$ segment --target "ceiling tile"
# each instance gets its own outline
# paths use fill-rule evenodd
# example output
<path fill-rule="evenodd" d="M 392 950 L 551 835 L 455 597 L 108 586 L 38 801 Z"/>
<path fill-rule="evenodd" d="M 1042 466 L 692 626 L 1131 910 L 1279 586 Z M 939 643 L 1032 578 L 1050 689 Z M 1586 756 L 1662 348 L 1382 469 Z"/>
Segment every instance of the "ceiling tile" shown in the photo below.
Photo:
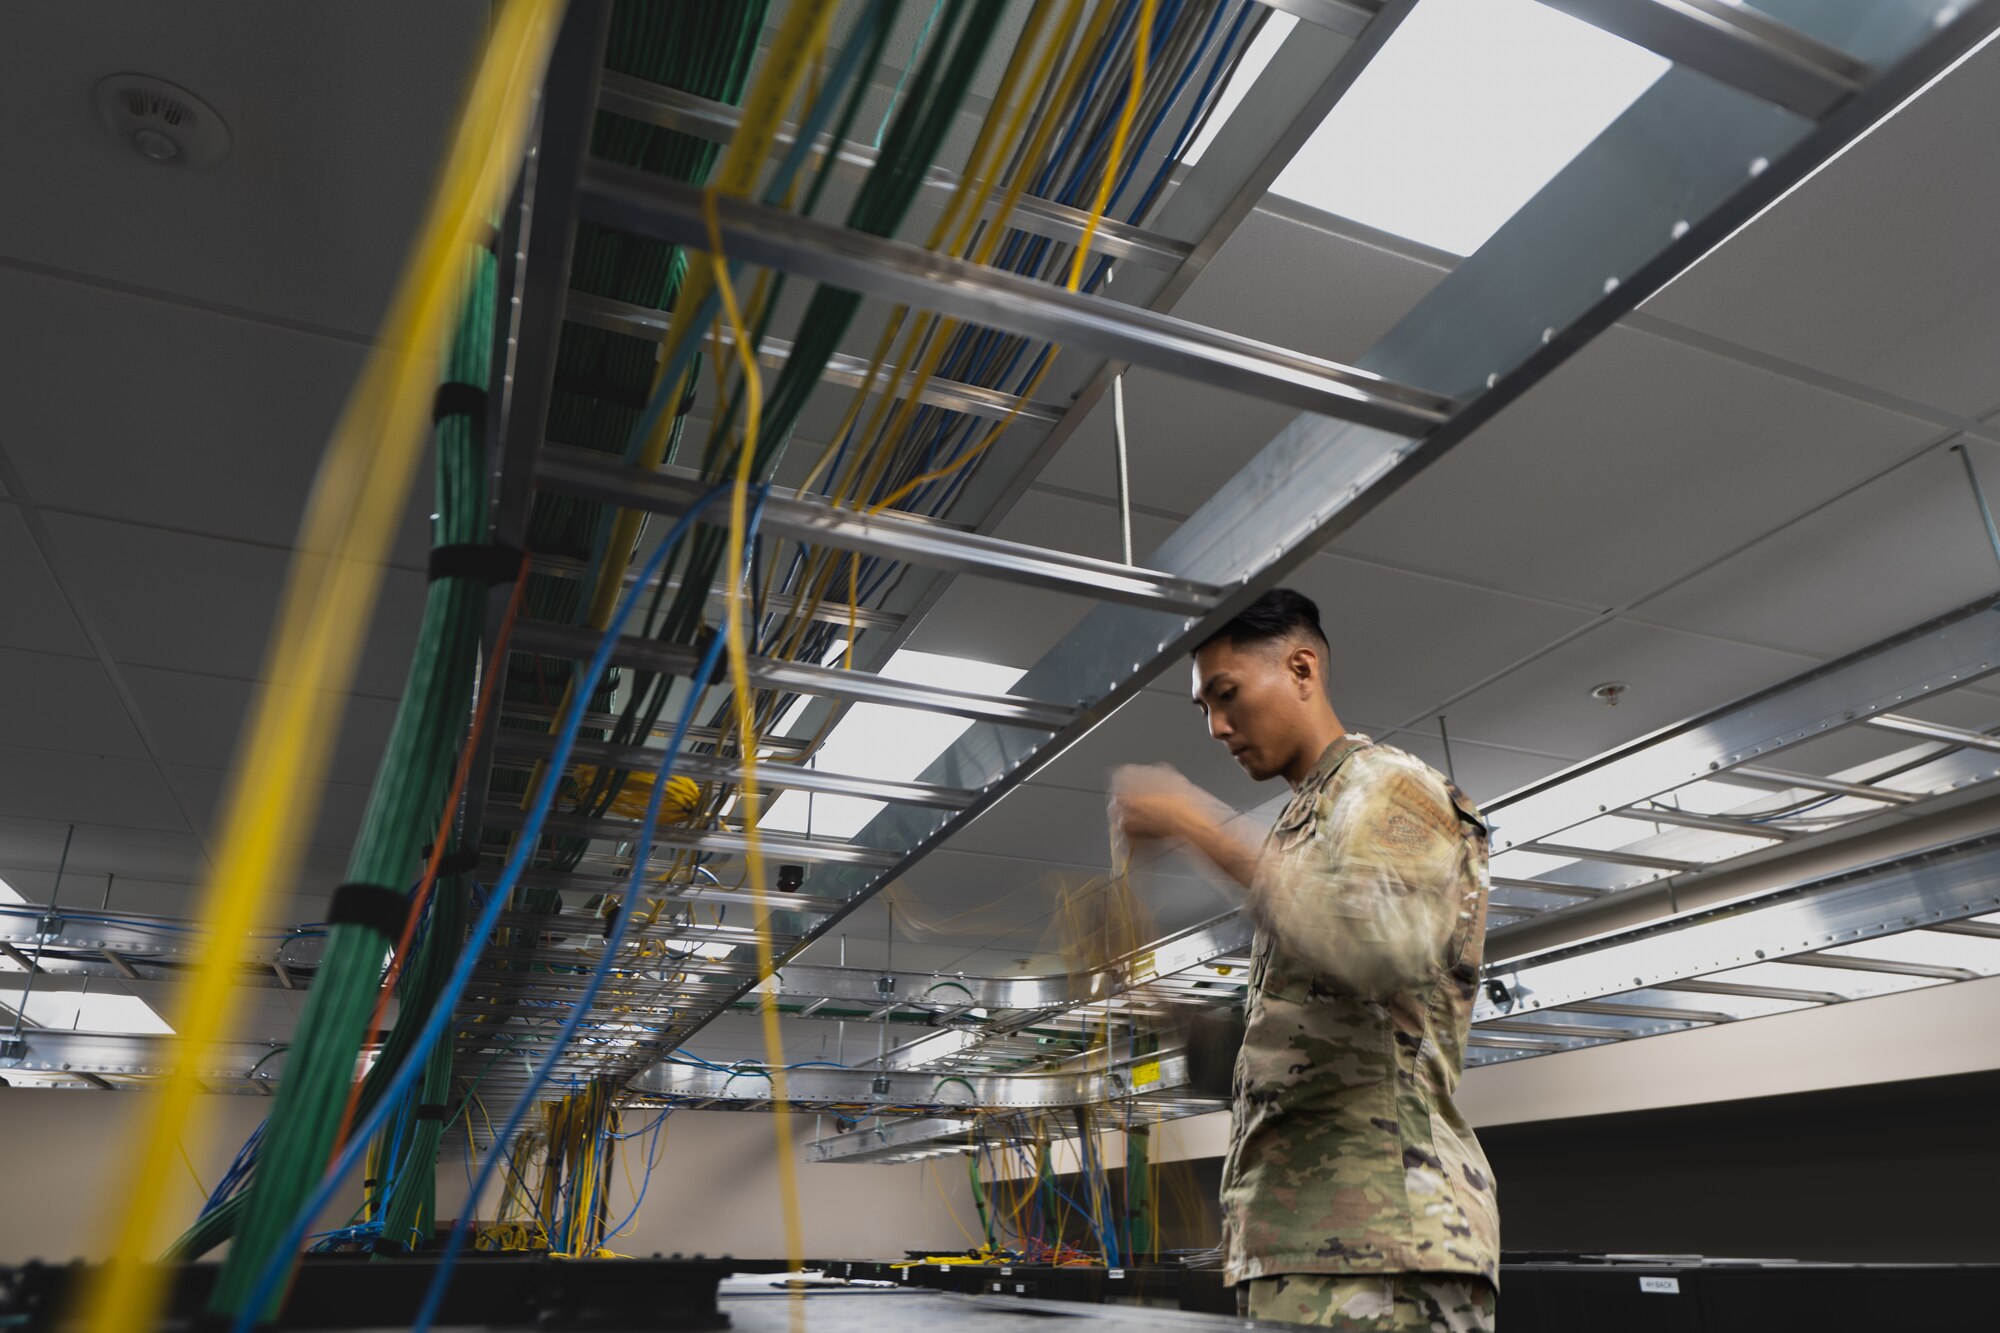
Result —
<path fill-rule="evenodd" d="M 1742 697 L 1814 666 L 1815 659 L 1614 619 L 1583 634 L 1452 705 L 1448 716 L 1453 737 L 1578 759 L 1593 756 Z M 1591 697 L 1593 687 L 1615 680 L 1631 687 L 1617 707 L 1607 706 Z"/>
<path fill-rule="evenodd" d="M 273 545 L 291 545 L 331 431 L 363 362 L 363 347 L 28 273 L 0 269 L 0 355 L 19 373 L 9 399 L 8 450 L 29 496 L 38 504 Z M 428 471 L 418 473 L 417 499 L 400 527 L 395 559 L 418 567 L 424 563 L 432 487 Z M 106 364 L 120 367 L 118 393 L 98 391 Z"/>
<path fill-rule="evenodd" d="M 1020 857 L 968 853 L 947 846 L 924 857 L 918 864 L 876 896 L 885 908 L 894 906 L 898 929 L 915 937 L 963 939 L 990 933 L 997 928 L 1014 928 L 1047 915 L 1056 902 L 1061 886 L 1061 872 L 1052 868 L 1044 873 L 1031 866 L 1024 868 Z"/>
<path fill-rule="evenodd" d="M 1159 690 L 1143 690 L 1035 776 L 1034 783 L 1096 793 L 1105 792 L 1111 770 L 1123 764 L 1171 763 L 1197 784 L 1235 808 L 1244 808 L 1261 801 L 1266 789 L 1252 782 L 1230 757 L 1226 749 L 1209 736 L 1201 715 L 1184 693 L 1172 694 Z M 1102 838 L 1103 812 L 1101 797 L 1088 816 Z"/>
<path fill-rule="evenodd" d="M 1453 731 L 1450 742 L 1450 764 L 1446 762 L 1444 743 L 1439 739 L 1433 722 L 1428 730 L 1401 730 L 1378 739 L 1414 755 L 1444 774 L 1449 769 L 1460 787 L 1477 803 L 1486 804 L 1570 766 L 1571 760 L 1463 740 Z"/>
<path fill-rule="evenodd" d="M 1062 866 L 1100 866 L 1109 858 L 1104 803 L 1102 796 L 1024 783 L 1007 793 L 1000 801 L 949 841 L 954 851 L 991 854 L 1013 857 L 1029 857 L 1055 864 L 1060 875 Z M 1079 882 L 1092 872 L 1084 869 L 1073 877 Z"/>
<path fill-rule="evenodd" d="M 350 846 L 358 834 L 370 791 L 363 785 L 327 782 L 316 785 L 315 816 L 308 835 L 301 841 L 323 848 L 340 849 Z M 191 817 L 212 837 L 220 835 L 224 819 L 224 803 L 229 775 L 228 771 L 170 764 L 169 771 L 177 788 L 189 802 Z"/>
<path fill-rule="evenodd" d="M 120 669 L 163 761 L 209 768 L 226 768 L 234 761 L 241 728 L 257 688 L 253 682 L 216 676 L 133 666 Z M 369 696 L 349 695 L 345 701 L 343 719 L 328 777 L 337 782 L 372 784 L 395 719 L 397 703 Z"/>
<path fill-rule="evenodd" d="M 1090 603 L 1081 598 L 1005 583 L 961 577 L 955 578 L 912 631 L 905 645 L 915 650 L 1004 664 L 1026 670 L 1037 662 L 1067 634 L 1090 608 Z"/>
<path fill-rule="evenodd" d="M 128 878 L 148 882 L 198 882 L 206 872 L 207 862 L 198 839 L 187 831 L 137 828 L 93 821 L 74 823 L 74 836 L 69 836 L 70 824 L 58 818 L 26 817 L 0 807 L 0 875 L 9 876 L 37 869 L 51 873 L 64 861 L 66 836 L 69 842 L 65 875 L 77 874 L 92 884 L 86 901 L 101 901 L 106 874 L 118 877 L 113 903 L 122 903 L 123 883 Z M 91 809 L 101 820 L 111 818 L 114 812 L 103 807 Z"/>
<path fill-rule="evenodd" d="M 1028 668 L 1065 637 L 1097 603 L 1090 599 L 971 576 L 958 576 L 912 632 L 907 647 Z M 1119 518 L 1115 509 L 1070 497 L 1031 491 L 1012 509 L 994 534 L 1004 539 L 1106 559 L 1120 558 Z M 1158 517 L 1134 516 L 1134 546 L 1141 554 L 1164 541 L 1175 525 Z"/>
<path fill-rule="evenodd" d="M 65 514 L 45 514 L 68 580 L 117 662 L 245 678 L 259 675 L 288 559 L 287 553 L 267 547 Z M 373 627 L 355 679 L 355 690 L 385 698 L 399 698 L 421 619 L 426 586 L 423 574 L 392 568 L 386 571 Z"/>
<path fill-rule="evenodd" d="M 92 656 L 92 650 L 15 504 L 0 504 L 0 570 L 7 571 L 0 581 L 0 646 L 35 649 L 42 652 Z"/>
<path fill-rule="evenodd" d="M 1174 308 L 1174 315 L 1318 357 L 1349 363 L 1356 361 L 1421 300 L 1444 275 L 1442 268 L 1340 233 L 1335 219 L 1312 220 L 1315 210 L 1278 200 L 1282 212 L 1259 207 L 1244 218 Z"/>
<path fill-rule="evenodd" d="M 65 870 L 58 900 L 72 909 L 155 915 L 190 915 L 196 906 L 201 885 L 198 880 L 149 879 L 129 874 L 81 871 L 72 867 Z M 12 886 L 31 901 L 46 902 L 56 886 L 53 870 L 9 870 L 0 871 Z"/>
<path fill-rule="evenodd" d="M 1647 312 L 1752 348 L 1959 414 L 1974 415 L 2000 404 L 2000 308 L 1990 297 L 2000 276 L 1989 220 L 2000 207 L 2000 177 L 1993 170 L 1990 136 L 1971 130 L 2000 119 L 2000 45 L 1988 45 L 1652 299 Z"/>
<path fill-rule="evenodd" d="M 147 758 L 145 746 L 99 662 L 37 652 L 0 649 L 0 732 L 12 745 L 136 759 Z"/>
<path fill-rule="evenodd" d="M 336 9 L 281 11 L 207 0 L 167 8 L 125 0 L 94 6 L 6 6 L 0 19 L 0 158 L 9 164 L 10 191 L 36 205 L 0 211 L 0 255 L 364 335 L 372 333 L 430 196 L 444 143 L 491 16 L 487 0 L 453 0 L 418 6 L 363 0 Z M 103 129 L 92 110 L 91 89 L 108 74 L 138 70 L 172 81 L 210 104 L 228 125 L 233 147 L 224 162 L 201 171 L 164 168 L 145 162 Z"/>
<path fill-rule="evenodd" d="M 1337 711 L 1346 716 L 1412 721 L 1593 619 L 1587 612 L 1424 575 L 1408 573 L 1337 554 L 1325 554 L 1306 561 L 1285 583 L 1317 601 L 1332 656 L 1329 671 L 1331 696 Z"/>
<path fill-rule="evenodd" d="M 1123 554 L 1119 514 L 1114 503 L 1103 503 L 1042 491 L 1029 491 L 994 530 L 995 537 L 1106 560 L 1119 560 Z M 1161 545 L 1178 526 L 1177 521 L 1143 513 L 1133 514 L 1133 543 L 1136 561 L 1144 565 L 1146 554 Z"/>
<path fill-rule="evenodd" d="M 1359 522 L 1335 546 L 1530 594 L 1608 608 L 1625 605 L 1780 525 L 1906 456 L 1934 432 L 1930 426 L 1651 335 L 1615 327 Z"/>
<path fill-rule="evenodd" d="M 1994 592 L 2000 569 L 1957 452 L 1940 448 L 1927 453 L 1640 605 L 1636 614 L 1647 620 L 1829 656 L 1845 655 Z M 2000 449 L 1976 441 L 1969 444 L 1989 496 L 2000 495 Z"/>
<path fill-rule="evenodd" d="M 1299 415 L 1294 409 L 1137 367 L 1125 375 L 1129 477 L 1133 503 L 1181 514 L 1192 514 L 1228 479 L 1241 470 L 1277 433 Z M 1112 499 L 1116 494 L 1115 432 L 1113 401 L 1108 393 L 1086 416 L 1036 480 Z M 1109 527 L 1116 542 L 1116 516 Z M 1135 549 L 1148 549 L 1135 540 Z"/>
<path fill-rule="evenodd" d="M 189 828 L 157 768 L 151 761 L 102 755 L 0 746 L 0 815 L 52 821 L 93 820 L 123 827 L 184 833 Z"/>
<path fill-rule="evenodd" d="M 1173 308 L 1174 316 L 1329 360 L 1352 364 L 1425 295 L 1443 273 L 1429 265 L 1339 234 L 1313 222 L 1260 209 L 1247 216 Z M 1191 514 L 1298 414 L 1293 409 L 1136 367 L 1125 380 L 1129 466 L 1134 503 Z M 1114 409 L 1108 393 L 1085 418 L 1037 480 L 1108 497 L 1116 495 Z"/>

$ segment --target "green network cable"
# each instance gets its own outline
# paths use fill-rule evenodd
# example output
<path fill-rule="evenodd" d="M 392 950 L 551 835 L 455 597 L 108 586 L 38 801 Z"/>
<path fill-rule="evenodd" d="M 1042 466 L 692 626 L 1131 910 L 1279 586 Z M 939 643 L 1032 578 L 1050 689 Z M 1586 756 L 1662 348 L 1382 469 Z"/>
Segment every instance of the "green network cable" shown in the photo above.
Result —
<path fill-rule="evenodd" d="M 628 0 L 613 6 L 605 61 L 607 69 L 732 105 L 742 100 L 767 8 L 763 0 L 699 0 L 674 6 L 668 23 L 658 5 Z M 608 453 L 623 453 L 646 401 L 658 355 L 658 342 L 566 321 L 560 329 L 546 435 L 554 443 Z M 688 259 L 680 248 L 586 222 L 578 227 L 569 280 L 574 290 L 656 309 L 670 309 L 685 279 Z M 598 159 L 697 184 L 705 181 L 722 148 L 712 142 L 600 110 L 593 124 L 591 152 Z M 530 517 L 527 540 L 533 550 L 592 561 L 601 532 L 608 528 L 605 506 L 568 497 L 537 495 Z M 510 659 L 506 699 L 552 712 L 569 684 L 571 662 L 517 652 Z M 583 583 L 537 572 L 525 590 L 523 613 L 534 619 L 573 624 L 580 611 Z M 572 869 L 588 848 L 587 838 L 545 836 L 536 869 Z M 495 772 L 491 786 L 496 797 L 520 799 L 527 792 L 528 772 L 516 769 Z M 521 906 L 532 912 L 560 910 L 560 895 L 544 888 L 520 891 Z M 592 712 L 609 713 L 622 677 L 608 671 L 591 698 Z M 599 814 L 617 793 L 602 774 L 582 803 Z M 677 441 L 692 402 L 678 405 L 669 439 Z M 490 839 L 494 851 L 504 851 L 507 835 L 497 831 Z M 504 719 L 502 725 L 540 728 L 534 720 Z M 603 728 L 580 730 L 584 739 L 605 739 Z M 616 551 L 601 558 L 622 561 L 632 553 Z"/>
<path fill-rule="evenodd" d="M 329 927 L 324 959 L 310 990 L 256 1166 L 210 1306 L 219 1313 L 237 1314 L 294 1215 L 319 1179 L 332 1153 L 353 1070 L 380 987 L 386 942 L 373 925 L 339 922 Z M 422 868 L 421 853 L 435 831 L 454 759 L 465 734 L 488 588 L 482 575 L 466 574 L 432 579 L 409 677 L 348 868 L 348 882 L 405 892 Z M 482 544 L 487 531 L 482 440 L 477 405 L 439 399 L 448 410 L 436 428 L 437 499 L 433 541 L 439 547 Z M 445 381 L 485 386 L 491 361 L 497 265 L 482 247 L 469 254 L 464 268 L 465 302 L 444 371 Z"/>

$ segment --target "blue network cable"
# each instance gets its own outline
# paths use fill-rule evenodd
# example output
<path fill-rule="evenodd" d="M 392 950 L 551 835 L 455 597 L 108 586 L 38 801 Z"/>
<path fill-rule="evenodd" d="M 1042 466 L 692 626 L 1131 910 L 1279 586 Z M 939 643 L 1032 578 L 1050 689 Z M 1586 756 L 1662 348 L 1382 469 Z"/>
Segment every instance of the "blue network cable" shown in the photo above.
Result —
<path fill-rule="evenodd" d="M 613 1135 L 613 1139 L 628 1139 L 642 1133 L 650 1132 L 652 1136 L 648 1144 L 645 1169 L 631 1209 L 618 1225 L 607 1232 L 604 1238 L 607 1242 L 623 1232 L 635 1218 L 648 1189 L 656 1165 L 662 1130 L 673 1109 L 663 1110 L 648 1129 L 626 1134 Z"/>
<path fill-rule="evenodd" d="M 314 1217 L 322 1210 L 419 1073 L 426 1056 L 452 1022 L 454 1009 L 518 880 L 533 855 L 590 702 L 591 686 L 601 677 L 645 586 L 658 575 L 668 554 L 677 546 L 703 511 L 729 487 L 720 484 L 702 495 L 676 522 L 647 559 L 639 575 L 622 596 L 562 720 L 543 781 L 500 874 L 481 909 L 453 971 L 411 1049 L 368 1114 L 356 1126 L 317 1189 L 299 1211 L 231 1326 L 233 1333 L 251 1333 L 283 1282 Z"/>
<path fill-rule="evenodd" d="M 657 772 L 638 831 L 632 869 L 615 926 L 588 981 L 563 1026 L 512 1109 L 500 1135 L 501 1142 L 511 1141 L 590 1009 L 624 943 L 633 915 L 631 900 L 645 880 L 656 825 L 669 774 L 677 760 L 696 711 L 706 691 L 699 684 L 710 681 L 729 636 L 716 633 L 691 679 L 689 694 Z M 441 1259 L 412 1328 L 413 1333 L 423 1333 L 431 1327 L 465 1242 L 470 1216 L 491 1179 L 497 1158 L 490 1154 L 448 1237 Z M 769 494 L 769 485 L 759 488 L 757 502 L 748 518 L 745 541 L 756 534 Z M 632 600 L 654 575 L 651 569 L 625 595 Z"/>

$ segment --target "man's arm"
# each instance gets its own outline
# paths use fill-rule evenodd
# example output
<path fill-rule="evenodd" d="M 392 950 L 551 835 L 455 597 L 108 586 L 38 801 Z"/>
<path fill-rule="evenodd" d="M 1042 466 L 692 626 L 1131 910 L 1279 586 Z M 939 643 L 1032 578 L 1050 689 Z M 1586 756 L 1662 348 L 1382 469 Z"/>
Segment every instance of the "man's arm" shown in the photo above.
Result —
<path fill-rule="evenodd" d="M 1445 963 L 1444 952 L 1462 915 L 1476 908 L 1465 896 L 1478 888 L 1462 871 L 1463 844 L 1458 818 L 1448 795 L 1427 775 L 1400 761 L 1377 761 L 1341 785 L 1341 799 L 1323 801 L 1309 841 L 1292 849 L 1276 848 L 1252 885 L 1251 904 L 1282 950 L 1352 993 L 1375 999 L 1423 985 Z"/>
<path fill-rule="evenodd" d="M 1169 765 L 1127 765 L 1114 771 L 1111 781 L 1111 822 L 1115 836 L 1126 840 L 1183 842 L 1247 892 L 1253 886 L 1259 860 L 1259 848 L 1231 833 L 1229 825 L 1236 815 L 1229 807 L 1194 785 Z"/>
<path fill-rule="evenodd" d="M 1420 771 L 1398 761 L 1361 762 L 1373 771 L 1354 774 L 1342 787 L 1344 799 L 1324 801 L 1307 847 L 1276 848 L 1269 859 L 1229 830 L 1230 811 L 1168 767 L 1125 768 L 1113 775 L 1113 825 L 1125 838 L 1182 841 L 1247 891 L 1251 911 L 1284 951 L 1353 993 L 1375 998 L 1420 985 L 1444 962 L 1443 952 L 1462 913 L 1474 911 L 1460 864 L 1462 849 L 1456 810 L 1441 787 Z"/>

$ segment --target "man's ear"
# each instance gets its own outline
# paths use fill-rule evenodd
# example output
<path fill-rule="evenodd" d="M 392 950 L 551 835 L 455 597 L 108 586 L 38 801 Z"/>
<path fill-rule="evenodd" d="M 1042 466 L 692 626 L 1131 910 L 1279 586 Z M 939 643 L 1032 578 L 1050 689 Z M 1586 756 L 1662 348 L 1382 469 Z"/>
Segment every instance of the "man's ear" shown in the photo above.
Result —
<path fill-rule="evenodd" d="M 1301 644 L 1295 646 L 1287 656 L 1287 666 L 1302 699 L 1307 698 L 1317 682 L 1319 666 L 1317 653 L 1311 647 Z"/>

